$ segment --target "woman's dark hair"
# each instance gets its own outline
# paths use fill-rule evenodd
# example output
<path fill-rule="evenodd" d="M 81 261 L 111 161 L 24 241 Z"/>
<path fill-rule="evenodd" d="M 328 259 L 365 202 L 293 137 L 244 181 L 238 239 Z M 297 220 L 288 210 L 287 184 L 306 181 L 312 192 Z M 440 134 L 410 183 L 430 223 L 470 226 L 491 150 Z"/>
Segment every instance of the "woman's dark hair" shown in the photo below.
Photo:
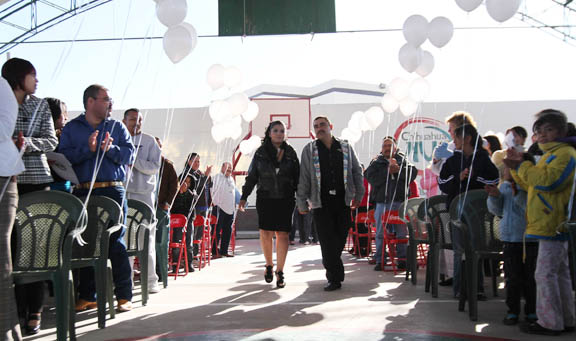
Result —
<path fill-rule="evenodd" d="M 502 148 L 501 144 L 497 136 L 493 135 L 488 135 L 483 137 L 485 138 L 483 139 L 487 140 L 490 146 L 490 152 L 493 153 L 496 151 L 501 150 Z"/>
<path fill-rule="evenodd" d="M 470 142 L 470 146 L 475 147 L 479 150 L 482 149 L 483 142 L 477 131 L 473 126 L 469 124 L 465 124 L 455 129 L 454 134 L 454 136 L 462 137 L 463 141 L 467 135 L 471 137 Z"/>
<path fill-rule="evenodd" d="M 565 136 L 568 131 L 568 124 L 566 115 L 562 112 L 558 110 L 552 109 L 547 109 L 541 111 L 535 115 L 536 120 L 534 123 L 532 128 L 534 133 L 538 129 L 544 124 L 548 124 L 559 130 L 561 136 Z"/>
<path fill-rule="evenodd" d="M 198 155 L 198 153 L 193 152 L 189 154 L 187 158 L 185 166 L 188 166 L 189 162 L 195 159 Z"/>
<path fill-rule="evenodd" d="M 54 122 L 55 122 L 59 119 L 62 114 L 61 106 L 62 102 L 58 99 L 49 97 L 45 98 L 49 106 L 52 116 Z"/>
<path fill-rule="evenodd" d="M 520 126 L 515 126 L 511 128 L 510 127 L 509 131 L 512 131 L 517 135 L 525 139 L 526 139 L 528 135 L 526 129 Z"/>
<path fill-rule="evenodd" d="M 263 139 L 262 144 L 266 144 L 270 143 L 271 145 L 271 136 L 270 138 L 271 130 L 272 128 L 277 125 L 282 125 L 286 130 L 286 125 L 281 121 L 278 120 L 270 122 L 265 131 L 265 135 Z"/>
<path fill-rule="evenodd" d="M 567 125 L 567 133 L 566 135 L 570 137 L 571 136 L 576 136 L 576 127 L 574 123 L 570 122 L 568 122 Z"/>
<path fill-rule="evenodd" d="M 7 60 L 2 67 L 2 77 L 6 79 L 11 86 L 12 90 L 16 90 L 17 88 L 24 89 L 24 81 L 26 76 L 31 73 L 35 73 L 36 71 L 33 65 L 28 61 L 23 59 L 17 58 L 12 58 Z"/>

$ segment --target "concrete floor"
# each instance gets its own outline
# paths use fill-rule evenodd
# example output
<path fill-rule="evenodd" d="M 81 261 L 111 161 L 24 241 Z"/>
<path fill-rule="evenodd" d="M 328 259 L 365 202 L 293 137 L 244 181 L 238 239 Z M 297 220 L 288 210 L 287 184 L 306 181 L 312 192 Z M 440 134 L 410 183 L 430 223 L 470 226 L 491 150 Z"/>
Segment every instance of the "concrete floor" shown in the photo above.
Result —
<path fill-rule="evenodd" d="M 139 285 L 135 288 L 134 311 L 118 314 L 114 320 L 108 320 L 106 329 L 97 329 L 96 311 L 84 312 L 77 315 L 76 327 L 79 340 L 448 340 L 475 339 L 496 340 L 503 339 L 526 340 L 541 340 L 547 337 L 524 334 L 515 326 L 506 326 L 500 323 L 506 312 L 502 290 L 498 298 L 489 297 L 488 302 L 479 302 L 479 321 L 469 321 L 467 313 L 457 311 L 457 302 L 451 298 L 451 288 L 441 288 L 439 298 L 434 299 L 424 291 L 424 270 L 420 270 L 418 286 L 405 281 L 403 274 L 395 276 L 389 272 L 375 272 L 365 259 L 356 259 L 346 252 L 343 256 L 346 269 L 346 278 L 341 291 L 323 292 L 325 279 L 318 245 L 298 245 L 291 247 L 285 272 L 287 285 L 285 289 L 276 289 L 274 283 L 268 284 L 263 281 L 264 260 L 257 240 L 238 240 L 235 258 L 214 259 L 210 266 L 175 280 L 171 278 L 167 289 L 151 296 L 147 306 L 140 305 Z M 43 332 L 26 340 L 55 340 L 54 309 L 46 309 L 43 318 Z M 549 338 L 556 340 L 575 340 L 576 333 Z"/>

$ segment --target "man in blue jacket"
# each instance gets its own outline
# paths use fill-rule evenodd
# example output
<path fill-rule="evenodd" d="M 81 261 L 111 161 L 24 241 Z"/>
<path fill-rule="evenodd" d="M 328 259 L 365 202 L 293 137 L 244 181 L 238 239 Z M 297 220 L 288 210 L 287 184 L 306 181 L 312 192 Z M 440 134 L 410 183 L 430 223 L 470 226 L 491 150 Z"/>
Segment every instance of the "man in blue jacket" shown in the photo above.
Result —
<path fill-rule="evenodd" d="M 112 107 L 112 100 L 108 94 L 108 90 L 100 85 L 91 85 L 84 92 L 83 101 L 86 112 L 68 123 L 63 130 L 60 142 L 59 150 L 71 163 L 79 181 L 74 191 L 74 195 L 81 197 L 87 196 L 90 188 L 93 188 L 91 195 L 98 195 L 110 197 L 122 206 L 125 214 L 127 210 L 127 204 L 123 185 L 126 175 L 126 167 L 133 163 L 134 146 L 129 133 L 125 126 L 119 121 L 109 117 Z M 112 265 L 115 290 L 119 311 L 128 311 L 132 309 L 132 291 L 131 270 L 123 237 L 125 232 L 124 228 L 111 236 L 109 254 Z M 76 311 L 96 308 L 96 302 L 94 272 L 92 268 L 85 268 L 80 270 L 79 299 L 76 305 Z"/>

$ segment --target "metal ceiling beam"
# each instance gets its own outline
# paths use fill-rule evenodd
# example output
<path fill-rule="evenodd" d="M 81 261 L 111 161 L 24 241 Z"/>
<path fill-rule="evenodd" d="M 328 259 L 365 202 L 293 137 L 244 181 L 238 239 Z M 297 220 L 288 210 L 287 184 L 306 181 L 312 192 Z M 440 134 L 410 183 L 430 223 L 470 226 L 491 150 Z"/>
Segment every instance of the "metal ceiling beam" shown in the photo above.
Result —
<path fill-rule="evenodd" d="M 11 40 L 0 45 L 0 54 L 4 53 L 21 43 L 31 38 L 37 34 L 79 14 L 90 10 L 112 1 L 113 0 L 93 0 L 79 5 L 75 0 L 70 1 L 70 6 L 65 8 L 47 0 L 19 0 L 0 11 L 0 23 L 20 29 L 24 32 Z M 30 9 L 30 27 L 23 27 L 7 20 L 11 15 L 27 9 Z M 39 20 L 38 11 L 42 10 L 41 5 L 39 10 L 38 3 L 46 5 L 61 11 L 59 13 L 51 16 L 47 19 L 43 20 Z"/>

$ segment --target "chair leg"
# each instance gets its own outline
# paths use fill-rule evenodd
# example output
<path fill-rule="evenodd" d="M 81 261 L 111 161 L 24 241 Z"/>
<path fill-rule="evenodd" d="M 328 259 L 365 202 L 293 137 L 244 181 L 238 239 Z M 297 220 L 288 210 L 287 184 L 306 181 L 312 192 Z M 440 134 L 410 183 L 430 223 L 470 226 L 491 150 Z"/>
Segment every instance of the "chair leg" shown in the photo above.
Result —
<path fill-rule="evenodd" d="M 498 297 L 497 282 L 498 277 L 497 272 L 499 261 L 495 260 L 493 260 L 489 263 L 491 264 L 492 282 L 492 287 L 493 295 L 494 297 Z"/>
<path fill-rule="evenodd" d="M 418 261 L 417 257 L 418 249 L 418 245 L 414 243 L 414 246 L 409 249 L 410 253 L 406 253 L 410 256 L 411 268 L 412 284 L 417 286 Z"/>
<path fill-rule="evenodd" d="M 430 288 L 432 273 L 432 260 L 433 258 L 431 254 L 433 252 L 431 248 L 429 248 L 428 253 L 428 261 L 426 262 L 425 287 L 425 292 L 430 292 Z"/>
<path fill-rule="evenodd" d="M 57 340 L 67 340 L 69 331 L 70 313 L 69 308 L 70 302 L 70 273 L 64 274 L 58 273 L 53 277 L 54 289 L 56 301 L 56 314 L 57 336 Z"/>
<path fill-rule="evenodd" d="M 460 293 L 457 293 L 461 296 L 459 298 L 458 311 L 463 312 L 465 309 L 466 302 L 469 298 L 469 292 L 470 292 L 468 288 L 469 284 L 468 281 L 469 279 L 466 267 L 466 260 L 462 260 L 461 262 L 460 283 Z"/>
<path fill-rule="evenodd" d="M 101 264 L 97 264 L 95 268 L 95 276 L 97 299 L 97 305 L 98 327 L 101 329 L 105 328 L 106 314 L 106 292 L 107 272 L 105 267 L 103 270 Z"/>
<path fill-rule="evenodd" d="M 438 244 L 431 246 L 433 250 L 432 274 L 431 279 L 432 293 L 432 297 L 437 298 L 438 296 L 439 271 L 439 265 L 440 249 Z"/>
<path fill-rule="evenodd" d="M 471 261 L 469 263 L 468 268 L 470 269 L 469 278 L 470 281 L 469 286 L 470 287 L 469 294 L 469 315 L 471 321 L 477 321 L 478 309 L 478 302 L 477 298 L 478 292 L 478 276 L 479 264 L 480 260 L 475 257 L 470 257 Z"/>
<path fill-rule="evenodd" d="M 140 263 L 141 267 L 141 273 L 140 277 L 142 297 L 142 304 L 144 307 L 147 303 L 149 294 L 148 291 L 148 249 L 147 247 L 142 251 L 140 252 L 139 257 L 141 259 Z"/>
<path fill-rule="evenodd" d="M 69 334 L 70 340 L 74 341 L 76 340 L 75 325 L 75 296 L 73 279 L 70 276 L 69 283 L 69 300 L 68 304 L 69 310 Z"/>
<path fill-rule="evenodd" d="M 114 319 L 116 311 L 114 301 L 113 280 L 113 273 L 112 269 L 111 264 L 107 264 L 107 284 L 106 282 L 107 287 L 107 291 L 108 307 L 109 311 L 110 319 Z"/>

